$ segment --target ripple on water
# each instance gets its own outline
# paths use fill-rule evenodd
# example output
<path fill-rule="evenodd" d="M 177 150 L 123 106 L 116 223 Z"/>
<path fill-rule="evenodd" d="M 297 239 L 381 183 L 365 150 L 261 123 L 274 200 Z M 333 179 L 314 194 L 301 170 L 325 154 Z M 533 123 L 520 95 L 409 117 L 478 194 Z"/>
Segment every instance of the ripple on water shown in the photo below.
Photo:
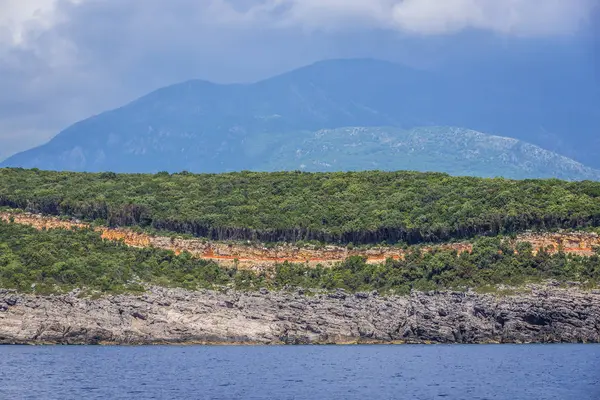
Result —
<path fill-rule="evenodd" d="M 596 400 L 600 398 L 600 345 L 536 345 L 510 346 L 392 346 L 200 347 L 0 347 L 0 399 L 284 399 L 409 399 L 570 400 Z"/>

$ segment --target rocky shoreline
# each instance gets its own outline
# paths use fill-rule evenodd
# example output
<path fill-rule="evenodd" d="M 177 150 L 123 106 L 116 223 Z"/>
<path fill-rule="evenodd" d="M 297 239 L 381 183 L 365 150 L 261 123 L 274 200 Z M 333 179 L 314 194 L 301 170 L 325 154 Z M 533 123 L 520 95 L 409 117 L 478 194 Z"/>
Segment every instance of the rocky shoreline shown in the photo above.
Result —
<path fill-rule="evenodd" d="M 7 290 L 0 290 L 0 344 L 114 344 L 125 345 L 148 344 L 337 344 L 364 343 L 600 343 L 600 290 L 585 291 L 576 287 L 565 289 L 548 286 L 533 286 L 512 295 L 500 295 L 455 292 L 415 293 L 409 296 L 382 296 L 374 292 L 351 294 L 341 291 L 328 294 L 307 294 L 303 292 L 269 292 L 264 289 L 259 292 L 245 293 L 230 291 L 221 292 L 208 290 L 193 292 L 181 289 L 151 288 L 142 295 L 108 295 L 97 299 L 87 298 L 78 294 L 42 296 L 20 294 Z"/>

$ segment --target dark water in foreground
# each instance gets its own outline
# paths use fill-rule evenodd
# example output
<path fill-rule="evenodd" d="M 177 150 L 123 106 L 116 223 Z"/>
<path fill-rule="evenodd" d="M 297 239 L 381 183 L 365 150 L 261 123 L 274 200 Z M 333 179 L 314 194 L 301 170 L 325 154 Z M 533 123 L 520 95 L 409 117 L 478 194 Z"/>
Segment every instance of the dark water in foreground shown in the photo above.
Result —
<path fill-rule="evenodd" d="M 0 347 L 0 399 L 311 399 L 492 399 L 515 400 L 550 399 L 600 400 L 600 346 L 586 345 L 510 346 L 392 346 L 240 347 Z"/>

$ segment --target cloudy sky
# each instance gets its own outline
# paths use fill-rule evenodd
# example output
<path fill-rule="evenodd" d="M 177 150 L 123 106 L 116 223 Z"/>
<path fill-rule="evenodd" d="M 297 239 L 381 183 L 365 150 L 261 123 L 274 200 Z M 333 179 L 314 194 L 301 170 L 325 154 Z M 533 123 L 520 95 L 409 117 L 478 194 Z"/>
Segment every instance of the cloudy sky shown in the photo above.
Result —
<path fill-rule="evenodd" d="M 221 82 L 242 82 L 256 80 L 322 59 L 344 57 L 372 57 L 392 60 L 421 68 L 444 68 L 462 61 L 496 60 L 543 49 L 563 58 L 572 49 L 599 68 L 600 0 L 52 0 L 0 0 L 0 159 L 45 141 L 73 122 L 122 104 L 158 87 L 193 78 L 201 78 Z"/>

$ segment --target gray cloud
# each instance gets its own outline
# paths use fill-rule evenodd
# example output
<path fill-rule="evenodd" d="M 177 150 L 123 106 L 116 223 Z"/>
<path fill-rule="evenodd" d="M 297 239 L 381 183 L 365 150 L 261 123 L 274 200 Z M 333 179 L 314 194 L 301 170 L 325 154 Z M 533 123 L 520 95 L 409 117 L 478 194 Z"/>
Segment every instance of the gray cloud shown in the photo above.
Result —
<path fill-rule="evenodd" d="M 369 56 L 428 66 L 453 55 L 458 58 L 488 51 L 488 42 L 501 47 L 505 43 L 555 40 L 540 38 L 569 37 L 578 32 L 589 30 L 593 0 L 228 0 L 26 0 L 0 0 L 0 108 L 0 158 L 42 142 L 67 125 L 87 116 L 122 104 L 157 87 L 196 77 L 224 82 L 255 80 L 324 58 Z"/>
<path fill-rule="evenodd" d="M 362 25 L 419 34 L 441 34 L 452 33 L 471 28 L 487 30 L 513 35 L 551 35 L 572 33 L 586 23 L 594 1 L 590 0 L 415 0 L 268 0 L 247 10 L 242 16 L 252 19 L 261 19 L 269 22 L 274 21 L 273 14 L 277 15 L 276 24 L 281 26 L 296 25 L 310 29 L 324 30 L 339 29 L 346 29 L 350 26 Z"/>

